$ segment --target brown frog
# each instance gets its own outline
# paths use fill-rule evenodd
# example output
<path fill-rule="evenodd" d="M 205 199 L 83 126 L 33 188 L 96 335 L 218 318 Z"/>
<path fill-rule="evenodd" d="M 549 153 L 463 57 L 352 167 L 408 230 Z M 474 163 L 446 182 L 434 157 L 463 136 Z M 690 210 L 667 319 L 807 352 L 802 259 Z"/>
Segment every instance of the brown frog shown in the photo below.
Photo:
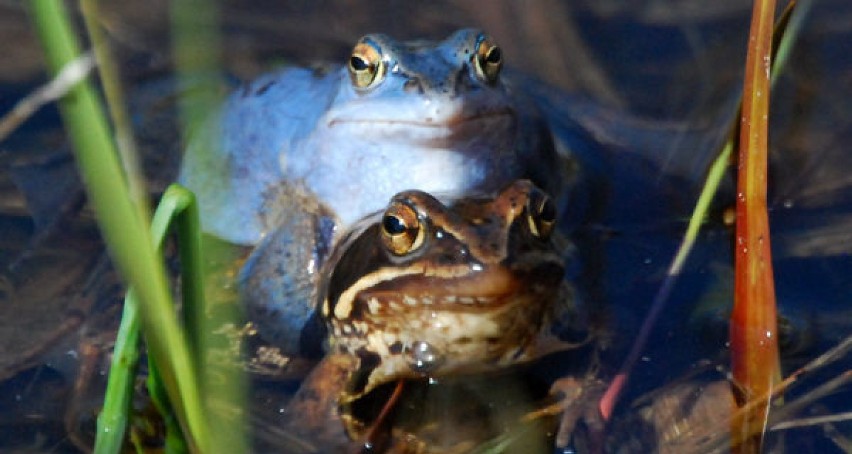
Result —
<path fill-rule="evenodd" d="M 570 304 L 564 277 L 563 249 L 553 234 L 557 213 L 549 197 L 527 180 L 518 180 L 491 197 L 470 197 L 444 202 L 422 191 L 405 191 L 393 197 L 384 212 L 364 220 L 344 237 L 326 264 L 318 311 L 329 331 L 328 355 L 307 379 L 287 410 L 296 432 L 318 438 L 317 431 L 325 431 L 330 438 L 342 435 L 344 425 L 352 438 L 364 435 L 349 414 L 350 405 L 381 385 L 405 379 L 437 378 L 495 371 L 526 362 L 564 347 L 547 329 L 558 304 Z M 334 419 L 342 419 L 345 424 L 335 424 Z"/>

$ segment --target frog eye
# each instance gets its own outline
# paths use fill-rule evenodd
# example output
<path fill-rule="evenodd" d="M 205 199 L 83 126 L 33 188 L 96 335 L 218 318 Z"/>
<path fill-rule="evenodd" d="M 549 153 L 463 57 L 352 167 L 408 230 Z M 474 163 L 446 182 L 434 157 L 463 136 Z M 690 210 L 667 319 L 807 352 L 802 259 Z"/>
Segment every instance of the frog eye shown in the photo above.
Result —
<path fill-rule="evenodd" d="M 409 205 L 399 202 L 394 202 L 386 211 L 381 222 L 381 237 L 384 245 L 393 255 L 402 255 L 407 254 L 419 248 L 423 242 L 425 235 L 425 228 L 419 219 L 416 211 Z"/>
<path fill-rule="evenodd" d="M 529 194 L 527 205 L 527 219 L 530 232 L 535 236 L 542 239 L 548 239 L 552 232 L 556 221 L 557 212 L 556 208 L 552 200 L 545 194 L 539 191 L 534 191 Z"/>
<path fill-rule="evenodd" d="M 349 60 L 348 69 L 352 83 L 356 88 L 363 89 L 369 88 L 376 85 L 382 81 L 384 77 L 386 65 L 381 55 L 379 48 L 364 40 L 356 45 Z"/>
<path fill-rule="evenodd" d="M 503 64 L 502 53 L 500 47 L 494 44 L 489 40 L 485 38 L 481 38 L 477 43 L 475 52 L 472 58 L 474 67 L 479 78 L 491 84 L 496 81 Z"/>

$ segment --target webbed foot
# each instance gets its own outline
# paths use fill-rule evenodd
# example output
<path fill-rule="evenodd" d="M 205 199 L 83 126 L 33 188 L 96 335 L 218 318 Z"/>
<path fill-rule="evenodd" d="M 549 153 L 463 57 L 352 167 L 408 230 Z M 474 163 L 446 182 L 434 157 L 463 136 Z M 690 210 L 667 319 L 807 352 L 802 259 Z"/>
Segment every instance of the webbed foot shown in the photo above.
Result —
<path fill-rule="evenodd" d="M 550 416 L 559 416 L 558 427 L 555 440 L 555 447 L 566 453 L 586 452 L 591 453 L 598 453 L 603 452 L 603 447 L 606 424 L 598 405 L 601 397 L 606 389 L 605 383 L 600 380 L 593 378 L 581 380 L 571 377 L 566 377 L 555 381 L 551 387 L 550 394 L 557 400 L 553 404 L 526 415 L 524 419 L 529 420 Z"/>

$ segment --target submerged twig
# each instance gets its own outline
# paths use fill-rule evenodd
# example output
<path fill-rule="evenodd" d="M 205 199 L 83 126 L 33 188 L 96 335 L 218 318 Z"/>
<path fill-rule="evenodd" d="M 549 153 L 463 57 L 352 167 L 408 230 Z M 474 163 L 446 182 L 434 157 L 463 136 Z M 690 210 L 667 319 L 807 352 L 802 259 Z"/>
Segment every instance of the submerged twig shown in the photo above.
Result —
<path fill-rule="evenodd" d="M 852 352 L 852 336 L 849 336 L 832 348 L 791 374 L 767 393 L 756 398 L 738 409 L 732 418 L 744 419 L 782 393 L 790 391 L 795 385 L 808 375 L 837 361 Z M 828 391 L 832 391 L 852 380 L 852 374 L 848 371 L 800 398 L 794 403 L 775 408 L 771 416 L 771 423 L 791 417 L 792 411 L 787 411 L 788 406 L 795 405 L 797 410 L 801 409 L 805 403 L 813 402 L 817 399 L 825 396 Z M 729 450 L 728 441 L 730 435 L 722 430 L 716 437 L 703 441 L 700 445 L 703 452 L 719 452 Z"/>
<path fill-rule="evenodd" d="M 777 431 L 824 424 L 838 422 L 848 421 L 852 420 L 852 412 L 845 412 L 843 413 L 805 418 L 784 422 L 773 426 L 768 430 L 772 431 Z"/>
<path fill-rule="evenodd" d="M 90 50 L 67 64 L 48 82 L 17 102 L 13 109 L 0 119 L 0 141 L 4 140 L 39 109 L 46 104 L 56 101 L 66 95 L 74 86 L 87 77 L 95 66 L 95 58 Z"/>

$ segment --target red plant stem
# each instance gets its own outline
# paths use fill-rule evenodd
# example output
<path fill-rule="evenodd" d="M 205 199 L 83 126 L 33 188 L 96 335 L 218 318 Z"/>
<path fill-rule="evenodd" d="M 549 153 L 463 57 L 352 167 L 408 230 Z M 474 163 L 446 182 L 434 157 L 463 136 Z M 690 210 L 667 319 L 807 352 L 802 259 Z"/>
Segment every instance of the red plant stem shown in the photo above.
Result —
<path fill-rule="evenodd" d="M 770 245 L 768 217 L 766 209 L 769 93 L 772 27 L 775 0 L 755 0 L 752 18 L 743 95 L 743 105 L 740 130 L 738 178 L 738 190 L 736 204 L 735 284 L 734 306 L 730 326 L 730 339 L 733 376 L 740 405 L 768 392 L 780 379 L 775 298 Z M 764 432 L 769 403 L 753 418 L 734 418 L 732 425 L 733 440 L 758 440 L 753 444 L 747 441 L 741 448 L 747 451 L 759 450 L 760 442 L 759 435 Z"/>
<path fill-rule="evenodd" d="M 372 424 L 364 438 L 363 449 L 358 452 L 371 451 L 377 447 L 378 431 L 387 425 L 390 412 L 394 409 L 401 398 L 405 383 L 404 379 L 398 379 L 394 390 L 388 400 L 381 409 L 380 413 Z"/>

